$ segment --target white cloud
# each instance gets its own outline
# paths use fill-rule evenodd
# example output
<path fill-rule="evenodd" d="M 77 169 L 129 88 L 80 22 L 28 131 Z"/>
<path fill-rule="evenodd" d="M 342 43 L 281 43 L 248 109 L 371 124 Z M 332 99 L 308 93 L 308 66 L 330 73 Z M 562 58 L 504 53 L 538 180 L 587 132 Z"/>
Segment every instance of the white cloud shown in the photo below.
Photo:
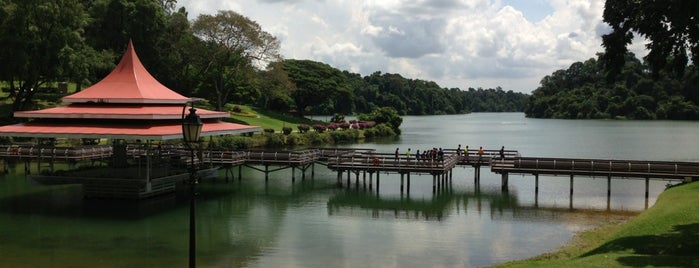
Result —
<path fill-rule="evenodd" d="M 358 1 L 352 0 L 268 0 L 264 1 L 240 0 L 180 0 L 179 4 L 186 7 L 192 20 L 199 13 L 215 14 L 217 10 L 233 10 L 256 21 L 267 31 L 278 37 L 282 42 L 281 52 L 287 58 L 308 59 L 322 61 L 337 68 L 367 75 L 377 71 L 399 73 L 406 77 L 433 80 L 444 87 L 475 88 L 492 88 L 499 86 L 506 90 L 529 92 L 537 87 L 540 79 L 558 69 L 566 68 L 574 62 L 587 60 L 602 51 L 600 34 L 609 30 L 601 20 L 605 0 L 552 0 L 524 1 L 492 0 L 375 0 Z M 636 45 L 634 53 L 641 48 Z"/>

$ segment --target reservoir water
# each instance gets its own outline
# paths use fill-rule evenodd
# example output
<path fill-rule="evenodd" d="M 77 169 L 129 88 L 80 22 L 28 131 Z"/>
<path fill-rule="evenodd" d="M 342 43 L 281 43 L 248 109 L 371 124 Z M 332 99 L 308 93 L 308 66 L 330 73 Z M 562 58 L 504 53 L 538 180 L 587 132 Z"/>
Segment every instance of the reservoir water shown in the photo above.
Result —
<path fill-rule="evenodd" d="M 632 216 L 651 206 L 670 181 L 651 181 L 649 201 L 644 198 L 645 181 L 630 179 L 613 180 L 611 200 L 606 198 L 606 178 L 576 177 L 574 197 L 568 195 L 569 181 L 567 176 L 541 176 L 538 197 L 534 193 L 534 177 L 510 174 L 510 192 L 500 192 L 500 177 L 483 168 L 479 188 L 474 184 L 472 168 L 458 167 L 454 170 L 451 191 L 433 195 L 431 175 L 413 175 L 410 196 L 400 194 L 400 175 L 381 173 L 381 188 L 378 194 L 356 189 L 340 189 L 335 186 L 336 174 L 317 164 L 314 178 L 301 181 L 299 175 L 292 184 L 290 170 L 271 173 L 269 183 L 265 185 L 264 174 L 244 167 L 242 181 L 226 182 L 222 179 L 200 183 L 197 216 L 197 263 L 201 267 L 480 267 L 533 256 L 553 250 L 569 241 L 576 232 L 588 229 L 608 220 Z M 0 263 L 5 267 L 186 267 L 188 262 L 188 231 L 189 203 L 184 193 L 141 202 L 83 199 L 81 186 L 51 186 L 39 185 L 26 178 L 21 166 L 12 166 L 9 174 L 0 177 Z M 459 144 L 463 146 L 518 150 L 522 156 L 535 156 L 654 160 L 699 161 L 699 143 L 695 143 L 699 130 L 698 122 L 589 120 L 583 121 L 529 119 L 518 113 L 404 117 L 402 137 L 394 139 L 337 146 L 376 149 L 381 152 L 429 149 L 433 147 L 454 148 Z"/>

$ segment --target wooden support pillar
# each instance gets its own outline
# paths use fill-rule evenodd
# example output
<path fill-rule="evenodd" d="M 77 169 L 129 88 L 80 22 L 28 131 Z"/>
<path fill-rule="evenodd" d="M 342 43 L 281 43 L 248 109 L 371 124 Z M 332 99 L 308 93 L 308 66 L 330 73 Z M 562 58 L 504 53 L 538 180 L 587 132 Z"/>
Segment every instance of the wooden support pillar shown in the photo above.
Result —
<path fill-rule="evenodd" d="M 302 181 L 305 181 L 306 169 L 309 167 L 307 166 L 303 166 L 301 170 L 302 170 Z"/>
<path fill-rule="evenodd" d="M 573 196 L 574 188 L 574 175 L 571 174 L 570 177 L 570 194 L 571 198 Z"/>
<path fill-rule="evenodd" d="M 342 173 L 344 173 L 340 170 L 338 170 L 337 175 L 336 183 L 338 187 L 342 187 L 342 183 L 341 178 L 342 180 Z"/>
<path fill-rule="evenodd" d="M 369 190 L 372 190 L 373 188 L 373 172 L 370 172 L 369 175 Z"/>
<path fill-rule="evenodd" d="M 608 175 L 607 178 L 607 210 L 610 210 L 611 200 L 611 175 Z"/>
<path fill-rule="evenodd" d="M 570 176 L 570 189 L 569 204 L 569 208 L 572 209 L 573 209 L 573 198 L 574 180 L 574 176 L 572 173 Z"/>
<path fill-rule="evenodd" d="M 409 196 L 410 190 L 410 173 L 407 173 L 407 193 Z"/>
<path fill-rule="evenodd" d="M 241 181 L 242 179 L 242 165 L 239 165 L 238 168 L 238 180 Z"/>
<path fill-rule="evenodd" d="M 366 186 L 367 188 L 366 181 L 366 172 L 367 174 L 366 169 L 363 173 L 363 188 L 365 192 L 366 190 Z"/>
<path fill-rule="evenodd" d="M 405 175 L 404 173 L 400 173 L 401 181 L 400 185 L 400 189 L 401 195 L 404 191 L 404 175 Z"/>
<path fill-rule="evenodd" d="M 647 177 L 645 179 L 645 206 L 646 210 L 648 208 L 649 192 L 649 181 L 650 179 L 651 178 Z"/>
<path fill-rule="evenodd" d="M 351 186 L 351 171 L 349 170 L 347 170 L 347 184 L 349 190 Z"/>
<path fill-rule="evenodd" d="M 292 183 L 296 182 L 295 181 L 295 167 L 292 166 L 291 168 L 292 174 Z"/>
<path fill-rule="evenodd" d="M 311 166 L 311 179 L 314 179 L 315 170 L 314 169 L 315 163 L 312 163 Z"/>
<path fill-rule="evenodd" d="M 377 172 L 376 181 L 376 190 L 378 196 L 380 184 L 380 172 Z"/>
<path fill-rule="evenodd" d="M 268 179 L 269 181 L 269 165 L 265 165 L 265 181 L 266 183 Z"/>
<path fill-rule="evenodd" d="M 535 176 L 535 207 L 538 207 L 538 202 L 539 184 L 539 174 L 534 174 Z"/>
<path fill-rule="evenodd" d="M 359 187 L 359 172 L 358 170 L 355 174 L 355 187 L 358 191 Z"/>
<path fill-rule="evenodd" d="M 480 165 L 476 165 L 475 167 L 474 165 L 474 180 L 478 183 L 480 183 Z"/>
<path fill-rule="evenodd" d="M 433 194 L 436 193 L 436 176 L 438 175 L 434 174 L 433 175 Z"/>
<path fill-rule="evenodd" d="M 506 192 L 509 191 L 509 175 L 507 172 L 503 172 L 501 175 L 501 190 L 502 192 Z"/>

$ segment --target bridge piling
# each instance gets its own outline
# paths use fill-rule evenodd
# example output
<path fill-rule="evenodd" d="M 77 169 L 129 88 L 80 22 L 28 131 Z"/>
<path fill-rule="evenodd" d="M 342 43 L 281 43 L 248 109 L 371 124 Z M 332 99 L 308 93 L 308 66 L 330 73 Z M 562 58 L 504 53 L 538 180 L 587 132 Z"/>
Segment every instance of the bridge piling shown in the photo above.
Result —
<path fill-rule="evenodd" d="M 410 194 L 410 173 L 407 173 L 407 193 Z"/>
<path fill-rule="evenodd" d="M 501 175 L 501 191 L 504 192 L 508 192 L 509 190 L 509 173 L 505 172 L 504 171 Z"/>
<path fill-rule="evenodd" d="M 404 190 L 404 175 L 406 174 L 402 173 L 400 174 L 401 180 L 400 189 L 400 193 L 403 194 Z"/>
<path fill-rule="evenodd" d="M 433 175 L 433 194 L 436 193 L 436 176 L 438 175 L 434 174 Z"/>
<path fill-rule="evenodd" d="M 365 170 L 363 173 L 363 181 L 362 186 L 363 184 L 363 189 L 365 192 L 367 187 L 366 182 L 366 176 L 367 172 Z"/>

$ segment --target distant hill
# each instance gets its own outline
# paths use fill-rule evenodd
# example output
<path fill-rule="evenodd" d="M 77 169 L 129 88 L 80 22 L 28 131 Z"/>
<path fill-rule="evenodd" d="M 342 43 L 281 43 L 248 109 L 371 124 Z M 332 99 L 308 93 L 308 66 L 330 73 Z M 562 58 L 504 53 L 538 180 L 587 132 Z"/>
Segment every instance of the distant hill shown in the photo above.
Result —
<path fill-rule="evenodd" d="M 538 88 L 534 90 L 525 111 L 526 116 L 538 118 L 587 119 L 654 119 L 695 120 L 699 119 L 699 73 L 694 65 L 687 66 L 683 74 L 678 74 L 670 66 L 658 72 L 652 72 L 648 65 L 637 59 L 632 53 L 626 55 L 626 63 L 621 72 L 614 80 L 608 79 L 607 72 L 599 60 L 592 58 L 584 62 L 575 62 L 567 69 L 558 70 L 542 79 Z"/>

